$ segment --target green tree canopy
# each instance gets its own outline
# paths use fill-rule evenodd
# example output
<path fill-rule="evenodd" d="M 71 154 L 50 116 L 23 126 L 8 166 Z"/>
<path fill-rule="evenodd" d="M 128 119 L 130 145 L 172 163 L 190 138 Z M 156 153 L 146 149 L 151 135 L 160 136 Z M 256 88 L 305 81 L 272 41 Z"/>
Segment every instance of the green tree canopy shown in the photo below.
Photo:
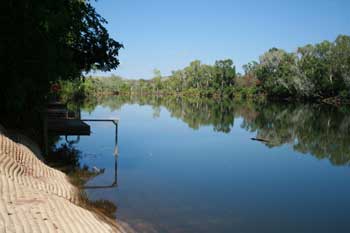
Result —
<path fill-rule="evenodd" d="M 118 53 L 122 45 L 110 37 L 104 25 L 108 22 L 97 13 L 89 1 L 71 0 L 10 0 L 3 3 L 6 9 L 1 12 L 1 23 L 2 31 L 0 53 L 2 62 L 1 67 L 3 80 L 0 93 L 0 102 L 3 110 L 21 112 L 25 109 L 29 109 L 40 105 L 47 95 L 51 84 L 59 80 L 80 78 L 82 72 L 87 72 L 93 69 L 108 71 L 116 68 L 119 64 Z"/>

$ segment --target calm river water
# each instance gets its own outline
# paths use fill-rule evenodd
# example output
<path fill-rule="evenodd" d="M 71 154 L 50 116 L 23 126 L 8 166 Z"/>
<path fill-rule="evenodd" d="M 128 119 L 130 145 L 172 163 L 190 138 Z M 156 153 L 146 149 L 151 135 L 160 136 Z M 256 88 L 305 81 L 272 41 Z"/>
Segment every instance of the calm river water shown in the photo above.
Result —
<path fill-rule="evenodd" d="M 154 233 L 201 233 L 264 232 L 271 233 L 350 232 L 350 110 L 321 105 L 276 103 L 256 104 L 249 102 L 182 99 L 172 98 L 142 98 L 116 97 L 82 107 L 82 118 L 120 118 L 118 137 L 119 154 L 117 159 L 118 165 L 117 174 L 118 186 L 113 188 L 87 189 L 88 196 L 93 200 L 109 200 L 117 206 L 116 216 L 127 223 L 139 232 Z M 113 123 L 90 123 L 93 135 L 83 138 L 73 146 L 81 152 L 80 164 L 91 167 L 105 168 L 105 172 L 89 181 L 88 186 L 107 186 L 113 184 L 115 172 L 115 159 L 113 155 L 115 139 L 115 129 Z M 256 137 L 264 141 L 251 140 Z"/>

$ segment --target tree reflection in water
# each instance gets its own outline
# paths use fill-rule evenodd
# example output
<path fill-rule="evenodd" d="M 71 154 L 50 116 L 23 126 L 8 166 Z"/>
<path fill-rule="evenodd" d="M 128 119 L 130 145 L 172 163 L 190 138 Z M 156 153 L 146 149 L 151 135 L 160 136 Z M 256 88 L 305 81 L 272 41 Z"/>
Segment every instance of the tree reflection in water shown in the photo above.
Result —
<path fill-rule="evenodd" d="M 223 99 L 212 99 L 187 97 L 165 96 L 161 97 L 157 96 L 116 96 L 112 97 L 101 97 L 97 99 L 86 100 L 82 106 L 85 111 L 93 111 L 97 104 L 108 107 L 112 110 L 120 109 L 125 104 L 131 104 L 148 105 L 152 106 L 155 112 L 153 116 L 159 116 L 160 107 L 166 108 L 174 118 L 180 119 L 184 122 L 191 128 L 196 130 L 204 126 L 212 126 L 214 131 L 219 132 L 230 133 L 234 125 L 235 118 L 241 117 L 243 120 L 241 127 L 251 132 L 256 132 L 256 137 L 268 141 L 267 146 L 272 148 L 287 144 L 291 144 L 296 151 L 303 153 L 309 153 L 320 159 L 328 159 L 333 165 L 348 165 L 350 162 L 350 118 L 348 114 L 350 109 L 346 107 L 340 108 L 322 104 L 298 103 L 265 102 L 259 103 L 254 101 Z"/>

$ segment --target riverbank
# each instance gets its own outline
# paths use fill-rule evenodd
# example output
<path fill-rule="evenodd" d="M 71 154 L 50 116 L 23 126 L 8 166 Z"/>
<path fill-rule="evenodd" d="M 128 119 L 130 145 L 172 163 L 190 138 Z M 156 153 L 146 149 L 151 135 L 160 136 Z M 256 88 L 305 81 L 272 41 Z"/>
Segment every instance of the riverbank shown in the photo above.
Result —
<path fill-rule="evenodd" d="M 310 95 L 286 94 L 271 93 L 258 86 L 245 87 L 239 86 L 228 87 L 223 90 L 192 88 L 180 91 L 176 91 L 175 89 L 168 90 L 163 90 L 155 91 L 152 87 L 142 88 L 121 88 L 121 86 L 125 86 L 128 80 L 121 79 L 117 79 L 117 84 L 112 85 L 113 78 L 107 78 L 103 79 L 95 78 L 88 78 L 83 82 L 62 82 L 58 95 L 62 102 L 67 103 L 81 103 L 85 102 L 91 104 L 95 104 L 100 100 L 105 98 L 118 96 L 123 97 L 140 97 L 173 98 L 212 99 L 218 101 L 230 99 L 256 101 L 260 102 L 265 101 L 290 102 L 293 103 L 321 103 L 339 107 L 340 106 L 350 105 L 350 96 L 344 92 L 340 94 L 326 95 L 315 94 Z M 147 81 L 152 83 L 152 80 Z M 99 87 L 101 84 L 103 88 Z M 73 86 L 76 88 L 69 88 Z"/>
<path fill-rule="evenodd" d="M 0 232 L 88 232 L 111 232 L 124 233 L 128 232 L 121 225 L 114 221 L 109 219 L 101 214 L 87 210 L 81 207 L 83 203 L 82 198 L 78 189 L 70 183 L 68 178 L 65 174 L 46 165 L 27 147 L 22 144 L 13 141 L 0 132 Z"/>

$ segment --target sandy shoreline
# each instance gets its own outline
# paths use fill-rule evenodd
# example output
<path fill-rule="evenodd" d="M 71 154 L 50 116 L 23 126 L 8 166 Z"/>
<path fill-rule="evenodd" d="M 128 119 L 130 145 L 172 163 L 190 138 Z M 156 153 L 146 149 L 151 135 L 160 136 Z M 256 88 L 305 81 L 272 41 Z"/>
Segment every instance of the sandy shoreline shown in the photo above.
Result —
<path fill-rule="evenodd" d="M 127 232 L 121 225 L 105 219 L 98 214 L 85 209 L 79 206 L 80 202 L 79 190 L 70 183 L 67 176 L 63 173 L 48 166 L 38 159 L 32 151 L 22 144 L 16 143 L 0 133 L 0 232 L 80 232 L 84 233 L 91 232 L 118 232 L 122 233 Z"/>

